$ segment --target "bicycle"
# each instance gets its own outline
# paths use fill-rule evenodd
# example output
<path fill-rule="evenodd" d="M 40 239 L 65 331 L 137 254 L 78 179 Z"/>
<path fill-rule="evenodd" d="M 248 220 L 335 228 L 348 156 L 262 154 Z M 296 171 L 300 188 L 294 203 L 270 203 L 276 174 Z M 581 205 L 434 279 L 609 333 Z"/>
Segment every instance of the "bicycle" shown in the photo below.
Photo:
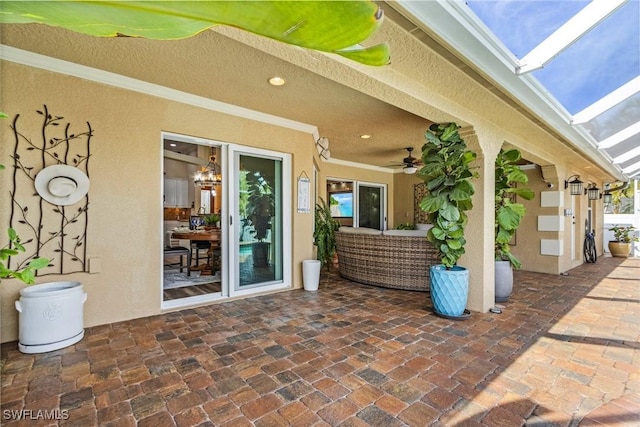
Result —
<path fill-rule="evenodd" d="M 584 243 L 584 259 L 586 263 L 595 263 L 597 260 L 597 255 L 595 241 L 595 232 L 593 229 L 590 233 L 586 233 Z"/>

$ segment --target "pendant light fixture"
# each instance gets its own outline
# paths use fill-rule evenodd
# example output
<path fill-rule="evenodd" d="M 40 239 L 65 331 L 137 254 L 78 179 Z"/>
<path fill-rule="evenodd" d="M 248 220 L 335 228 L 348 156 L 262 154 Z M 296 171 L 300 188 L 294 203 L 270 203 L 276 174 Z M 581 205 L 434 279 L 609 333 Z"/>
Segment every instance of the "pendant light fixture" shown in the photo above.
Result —
<path fill-rule="evenodd" d="M 210 156 L 209 156 L 207 165 L 201 168 L 201 170 L 196 172 L 194 176 L 194 185 L 201 187 L 212 187 L 212 195 L 216 196 L 215 195 L 215 190 L 213 186 L 221 183 L 221 179 L 220 168 L 216 162 L 215 149 L 212 147 Z"/>

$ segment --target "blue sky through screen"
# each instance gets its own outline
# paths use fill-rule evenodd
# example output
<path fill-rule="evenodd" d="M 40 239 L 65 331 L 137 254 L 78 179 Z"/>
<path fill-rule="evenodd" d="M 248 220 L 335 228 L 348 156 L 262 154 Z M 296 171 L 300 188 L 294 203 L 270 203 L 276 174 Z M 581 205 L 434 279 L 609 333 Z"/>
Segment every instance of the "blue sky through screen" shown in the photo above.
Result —
<path fill-rule="evenodd" d="M 564 51 L 542 69 L 532 73 L 571 114 L 577 113 L 602 97 L 626 83 L 640 74 L 640 0 L 631 0 L 597 27 Z M 540 0 L 501 0 L 495 1 L 467 0 L 469 7 L 517 58 L 522 58 L 534 47 L 589 3 L 585 0 L 544 1 Z"/>

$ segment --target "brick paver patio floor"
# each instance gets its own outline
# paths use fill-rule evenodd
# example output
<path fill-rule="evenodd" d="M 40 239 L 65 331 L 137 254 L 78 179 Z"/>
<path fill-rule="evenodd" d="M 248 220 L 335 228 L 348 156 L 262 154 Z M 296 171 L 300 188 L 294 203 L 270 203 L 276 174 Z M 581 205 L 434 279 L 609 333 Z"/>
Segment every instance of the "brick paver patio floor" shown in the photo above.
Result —
<path fill-rule="evenodd" d="M 15 343 L 2 345 L 2 425 L 209 426 L 513 426 L 640 425 L 640 259 L 606 258 L 570 271 L 568 277 L 516 271 L 514 293 L 501 314 L 473 313 L 469 320 L 455 321 L 438 318 L 430 312 L 427 294 L 370 287 L 333 277 L 324 278 L 317 294 L 299 290 L 175 312 L 147 318 L 89 328 L 83 341 L 66 349 L 38 355 L 20 354 Z M 53 415 L 64 420 L 33 420 Z M 19 415 L 29 420 L 16 421 Z"/>

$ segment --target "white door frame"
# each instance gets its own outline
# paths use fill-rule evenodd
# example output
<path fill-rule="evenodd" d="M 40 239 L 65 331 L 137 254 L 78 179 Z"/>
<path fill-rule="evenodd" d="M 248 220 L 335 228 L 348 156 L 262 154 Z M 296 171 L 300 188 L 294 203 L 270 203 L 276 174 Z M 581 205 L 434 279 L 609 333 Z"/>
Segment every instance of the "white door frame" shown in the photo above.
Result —
<path fill-rule="evenodd" d="M 575 197 L 571 196 L 571 209 L 572 213 L 570 233 L 570 243 L 571 261 L 576 260 L 576 215 L 577 217 Z"/>

